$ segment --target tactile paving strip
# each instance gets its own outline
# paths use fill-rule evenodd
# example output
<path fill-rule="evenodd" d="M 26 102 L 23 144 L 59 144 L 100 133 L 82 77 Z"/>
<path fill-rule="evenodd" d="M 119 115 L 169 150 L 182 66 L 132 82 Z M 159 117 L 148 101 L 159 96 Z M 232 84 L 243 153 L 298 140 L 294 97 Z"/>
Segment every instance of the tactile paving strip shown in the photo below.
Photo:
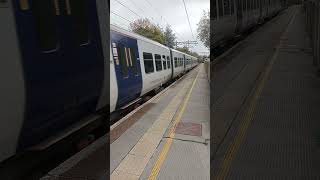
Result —
<path fill-rule="evenodd" d="M 246 134 L 246 138 L 233 161 L 229 172 L 226 179 L 320 179 L 320 151 L 318 142 L 320 122 L 319 120 L 320 114 L 319 110 L 320 104 L 320 98 L 319 94 L 320 88 L 320 81 L 313 76 L 312 61 L 309 55 L 302 52 L 296 56 L 296 52 L 287 53 L 289 51 L 280 50 L 277 62 L 275 63 L 265 87 L 259 99 L 253 120 Z M 302 16 L 297 16 L 296 21 L 300 21 L 300 26 L 291 28 L 296 34 L 294 37 L 289 37 L 289 40 L 298 39 L 298 34 L 303 36 L 303 21 Z"/>

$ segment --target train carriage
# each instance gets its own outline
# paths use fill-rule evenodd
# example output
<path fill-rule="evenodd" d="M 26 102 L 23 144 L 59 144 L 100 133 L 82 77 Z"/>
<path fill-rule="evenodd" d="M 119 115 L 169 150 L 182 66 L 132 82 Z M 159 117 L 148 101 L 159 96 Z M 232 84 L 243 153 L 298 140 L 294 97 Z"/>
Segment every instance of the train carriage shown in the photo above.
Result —
<path fill-rule="evenodd" d="M 235 6 L 236 0 L 226 1 L 225 0 L 225 5 L 223 0 L 214 0 L 215 1 L 211 2 L 212 5 L 212 9 L 210 26 L 213 27 L 213 41 L 218 43 L 212 43 L 210 48 L 214 48 L 219 45 L 218 42 L 221 43 L 224 41 L 226 41 L 229 37 L 234 36 L 236 35 L 236 31 L 235 33 L 237 23 L 237 19 L 236 4 Z"/>
<path fill-rule="evenodd" d="M 35 0 L 29 1 L 11 0 L 1 2 L 0 15 L 1 20 L 5 25 L 0 28 L 1 40 L 0 44 L 1 50 L 0 56 L 1 62 L 0 69 L 2 73 L 1 80 L 7 84 L 2 86 L 0 106 L 5 108 L 0 109 L 0 124 L 1 130 L 0 141 L 3 145 L 0 149 L 0 162 L 14 155 L 41 143 L 48 142 L 45 147 L 51 145 L 47 139 L 58 140 L 66 134 L 65 130 L 78 123 L 77 128 L 83 127 L 82 119 L 96 112 L 98 102 L 100 98 L 104 80 L 105 65 L 103 55 L 98 14 L 106 11 L 106 5 L 100 7 L 104 9 L 97 9 L 97 4 L 104 1 L 70 0 L 67 7 L 63 1 L 53 1 Z"/>
<path fill-rule="evenodd" d="M 43 150 L 60 141 L 71 134 L 83 137 L 81 133 L 105 128 L 105 119 L 99 118 L 93 120 L 88 117 L 102 113 L 111 113 L 133 102 L 140 97 L 186 72 L 183 54 L 137 34 L 112 26 L 110 34 L 107 24 L 109 8 L 106 0 L 74 0 L 64 1 L 26 0 L 11 0 L 9 1 L 0 1 L 0 17 L 4 25 L 0 30 L 1 42 L 0 64 L 1 79 L 5 84 L 0 90 L 0 107 L 6 107 L 0 110 L 0 142 L 5 145 L 0 147 L 0 163 L 17 154 L 25 152 L 29 149 Z"/>
<path fill-rule="evenodd" d="M 281 2 L 278 0 L 214 0 L 212 3 L 213 5 L 211 13 L 211 17 L 212 39 L 211 48 L 213 49 L 218 48 L 223 45 L 228 41 L 242 34 L 251 28 L 265 21 L 265 19 L 272 17 L 281 10 Z"/>
<path fill-rule="evenodd" d="M 173 49 L 171 49 L 171 53 L 173 65 L 173 72 L 172 77 L 175 78 L 182 75 L 184 72 L 184 53 L 178 51 Z"/>
<path fill-rule="evenodd" d="M 110 88 L 111 88 L 110 95 L 110 112 L 113 112 L 123 108 L 134 102 L 140 97 L 143 96 L 151 91 L 160 87 L 172 79 L 174 79 L 182 75 L 196 65 L 195 61 L 192 61 L 192 56 L 186 54 L 173 49 L 171 49 L 159 43 L 134 33 L 125 30 L 111 24 L 111 32 L 110 69 L 111 67 L 110 74 L 111 81 Z M 190 65 L 186 63 L 189 59 Z"/>

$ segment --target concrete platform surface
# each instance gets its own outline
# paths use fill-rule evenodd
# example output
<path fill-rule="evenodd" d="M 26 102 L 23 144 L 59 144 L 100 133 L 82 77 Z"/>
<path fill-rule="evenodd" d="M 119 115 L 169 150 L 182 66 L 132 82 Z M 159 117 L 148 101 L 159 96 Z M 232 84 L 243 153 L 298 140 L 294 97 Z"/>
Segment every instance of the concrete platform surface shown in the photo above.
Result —
<path fill-rule="evenodd" d="M 158 98 L 153 101 L 149 102 L 154 104 L 143 116 L 110 145 L 111 156 L 111 180 L 122 179 L 210 179 L 210 163 L 209 159 L 210 155 L 209 146 L 210 142 L 209 117 L 209 85 L 203 64 L 200 65 L 188 73 L 180 80 L 169 88 Z"/>
<path fill-rule="evenodd" d="M 320 118 L 320 79 L 316 73 L 316 69 L 312 64 L 313 60 L 309 40 L 305 28 L 305 19 L 303 10 L 301 6 L 293 6 L 280 15 L 277 19 L 271 22 L 249 39 L 244 50 L 234 57 L 232 61 L 246 61 L 244 57 L 249 56 L 253 58 L 248 67 L 259 61 L 266 62 L 255 74 L 253 70 L 250 75 L 256 77 L 254 83 L 250 82 L 244 72 L 237 75 L 239 80 L 243 77 L 242 84 L 253 84 L 242 94 L 246 96 L 242 102 L 242 106 L 229 122 L 234 121 L 228 127 L 228 131 L 221 133 L 224 138 L 218 147 L 212 163 L 212 176 L 216 179 L 320 179 L 320 150 L 319 146 Z M 232 101 L 226 101 L 218 107 L 226 113 L 231 110 L 226 107 L 237 103 L 236 98 Z M 241 88 L 240 83 L 234 81 L 227 86 Z M 230 92 L 230 96 L 238 93 L 231 93 L 231 88 L 225 88 L 224 93 Z M 264 51 L 258 51 L 254 48 L 265 47 Z M 228 120 L 226 116 L 221 116 L 224 120 Z M 231 65 L 224 68 L 231 69 Z M 268 57 L 264 61 L 262 57 Z"/>

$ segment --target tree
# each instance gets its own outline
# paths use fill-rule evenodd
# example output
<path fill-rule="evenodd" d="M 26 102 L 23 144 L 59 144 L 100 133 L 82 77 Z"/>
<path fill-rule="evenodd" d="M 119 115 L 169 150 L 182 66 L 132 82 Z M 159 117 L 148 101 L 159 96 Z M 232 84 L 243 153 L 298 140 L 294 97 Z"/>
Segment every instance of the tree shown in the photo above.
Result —
<path fill-rule="evenodd" d="M 175 49 L 181 52 L 183 52 L 192 56 L 199 58 L 200 57 L 198 53 L 194 52 L 191 52 L 188 47 L 185 47 L 185 46 L 181 48 L 177 48 Z"/>
<path fill-rule="evenodd" d="M 162 30 L 159 26 L 152 23 L 149 19 L 145 18 L 146 19 L 140 19 L 136 20 L 132 23 L 130 23 L 130 30 L 138 34 L 146 37 L 153 40 L 158 42 L 162 44 L 165 44 L 166 39 L 164 34 Z"/>
<path fill-rule="evenodd" d="M 187 54 L 191 53 L 189 49 L 190 48 L 183 46 L 185 47 L 179 48 L 179 47 L 175 49 L 181 52 L 183 52 Z"/>
<path fill-rule="evenodd" d="M 200 55 L 198 53 L 194 52 L 190 52 L 189 55 L 199 58 L 200 58 Z"/>
<path fill-rule="evenodd" d="M 198 30 L 197 28 L 198 34 L 198 38 L 204 43 L 205 47 L 210 48 L 210 13 L 209 9 L 206 13 L 206 11 L 203 11 L 203 14 L 198 24 Z"/>
<path fill-rule="evenodd" d="M 176 37 L 174 33 L 173 32 L 173 31 L 169 25 L 167 25 L 167 26 L 164 33 L 165 39 L 165 43 L 168 47 L 173 48 L 175 44 Z"/>

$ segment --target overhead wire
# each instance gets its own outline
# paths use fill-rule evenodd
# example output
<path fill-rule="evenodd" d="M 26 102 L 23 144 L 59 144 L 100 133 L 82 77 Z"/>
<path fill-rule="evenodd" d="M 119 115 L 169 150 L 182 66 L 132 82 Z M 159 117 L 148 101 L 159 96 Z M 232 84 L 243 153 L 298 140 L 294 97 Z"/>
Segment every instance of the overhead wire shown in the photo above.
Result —
<path fill-rule="evenodd" d="M 133 13 L 140 18 L 142 18 L 140 15 L 135 12 L 125 5 L 119 1 L 118 0 L 114 0 L 117 2 L 121 5 L 126 8 L 131 12 Z"/>
<path fill-rule="evenodd" d="M 165 17 L 161 15 L 155 7 L 151 4 L 149 0 L 144 0 L 149 6 L 153 8 L 158 15 L 159 15 L 161 20 L 163 19 L 166 23 L 167 25 L 172 26 L 168 22 Z M 191 33 L 194 40 L 195 40 L 191 25 L 188 12 L 186 6 L 185 1 L 183 0 L 183 3 L 187 17 L 188 22 Z M 137 17 L 142 18 L 142 17 L 130 8 L 118 0 L 114 0 L 122 6 L 124 7 L 137 16 Z M 109 11 L 113 14 L 114 14 L 122 19 L 123 19 L 129 22 L 130 23 L 132 23 L 133 22 L 116 13 L 112 11 Z M 133 5 L 138 9 L 144 12 L 146 12 L 140 8 L 133 0 L 130 0 Z M 173 29 L 172 29 L 176 35 L 181 35 Z M 150 20 L 157 24 L 153 19 L 150 19 Z"/>
<path fill-rule="evenodd" d="M 126 18 L 125 18 L 118 14 L 112 11 L 110 11 L 111 13 L 121 18 L 122 19 L 123 19 L 129 22 L 130 23 L 132 23 L 132 21 L 131 21 Z"/>
<path fill-rule="evenodd" d="M 132 0 L 129 1 L 138 9 L 143 12 L 146 12 L 141 8 Z"/>
<path fill-rule="evenodd" d="M 146 1 L 149 5 L 149 6 L 153 8 L 154 10 L 160 17 L 162 20 L 162 16 L 163 18 L 166 23 L 166 24 L 171 26 L 170 23 L 169 24 L 165 17 L 161 15 L 157 9 L 151 4 L 149 0 L 143 0 Z M 173 30 L 175 34 L 179 35 L 181 34 L 177 33 L 174 29 L 171 30 Z"/>
<path fill-rule="evenodd" d="M 193 32 L 191 26 L 188 13 L 185 2 L 185 0 L 182 0 L 184 5 L 185 10 L 187 17 L 187 18 L 189 25 L 190 30 L 192 34 L 193 39 L 195 40 Z"/>

